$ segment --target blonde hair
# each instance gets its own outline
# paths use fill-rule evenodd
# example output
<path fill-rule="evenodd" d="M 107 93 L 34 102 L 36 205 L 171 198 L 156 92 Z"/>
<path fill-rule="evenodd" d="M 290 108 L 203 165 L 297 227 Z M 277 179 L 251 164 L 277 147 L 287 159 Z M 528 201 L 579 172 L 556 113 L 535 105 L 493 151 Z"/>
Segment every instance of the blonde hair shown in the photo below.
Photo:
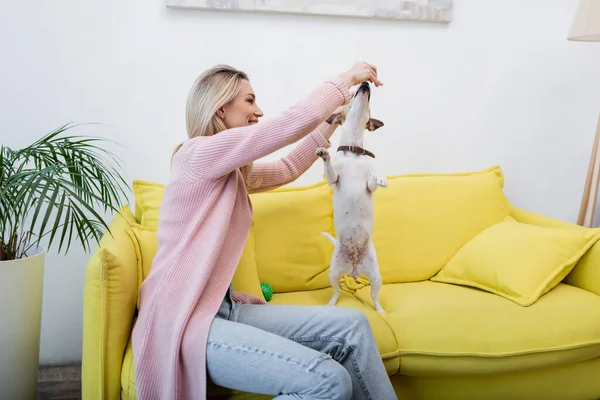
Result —
<path fill-rule="evenodd" d="M 227 129 L 222 119 L 217 116 L 217 111 L 222 107 L 232 101 L 238 94 L 242 80 L 249 80 L 247 74 L 228 65 L 217 65 L 205 71 L 196 79 L 189 92 L 186 104 L 186 126 L 189 139 L 200 136 L 211 136 Z M 252 167 L 251 163 L 240 168 L 243 177 L 248 187 L 248 180 Z M 173 157 L 180 148 L 182 143 L 173 151 Z"/>

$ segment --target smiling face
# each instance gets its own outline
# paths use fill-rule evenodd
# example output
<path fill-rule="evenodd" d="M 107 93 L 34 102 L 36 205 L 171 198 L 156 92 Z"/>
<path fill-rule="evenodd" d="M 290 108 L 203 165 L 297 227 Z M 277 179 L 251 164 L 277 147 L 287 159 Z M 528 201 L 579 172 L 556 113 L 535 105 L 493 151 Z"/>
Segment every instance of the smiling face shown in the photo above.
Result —
<path fill-rule="evenodd" d="M 263 116 L 263 112 L 258 106 L 256 102 L 256 97 L 252 87 L 247 79 L 240 80 L 240 86 L 239 91 L 234 99 L 217 111 L 217 115 L 222 119 L 227 129 L 247 126 L 252 125 L 258 122 L 259 118 Z"/>

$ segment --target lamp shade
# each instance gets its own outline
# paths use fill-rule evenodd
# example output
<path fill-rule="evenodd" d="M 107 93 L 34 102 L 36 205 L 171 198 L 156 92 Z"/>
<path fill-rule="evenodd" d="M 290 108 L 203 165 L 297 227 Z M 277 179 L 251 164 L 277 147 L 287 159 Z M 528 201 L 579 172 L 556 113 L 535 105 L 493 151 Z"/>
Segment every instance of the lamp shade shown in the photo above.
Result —
<path fill-rule="evenodd" d="M 571 28 L 568 35 L 568 40 L 575 41 L 600 41 L 600 0 L 580 0 Z"/>

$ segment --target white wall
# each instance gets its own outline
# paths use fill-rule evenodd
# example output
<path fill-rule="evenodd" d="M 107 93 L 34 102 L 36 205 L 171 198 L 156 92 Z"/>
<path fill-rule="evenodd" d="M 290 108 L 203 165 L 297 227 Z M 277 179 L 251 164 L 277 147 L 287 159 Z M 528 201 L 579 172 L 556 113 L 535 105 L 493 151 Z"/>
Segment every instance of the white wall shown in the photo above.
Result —
<path fill-rule="evenodd" d="M 506 173 L 506 193 L 516 205 L 574 222 L 577 215 L 600 104 L 600 44 L 567 42 L 566 37 L 577 0 L 455 0 L 454 22 L 444 25 L 336 18 L 167 10 L 162 0 L 100 1 L 65 0 L 49 2 L 31 1 L 5 1 L 0 11 L 0 142 L 17 147 L 68 121 L 105 123 L 112 126 L 81 129 L 80 133 L 100 134 L 119 141 L 125 148 L 117 153 L 126 159 L 126 178 L 165 182 L 172 148 L 185 137 L 184 105 L 189 87 L 200 71 L 216 63 L 230 63 L 248 72 L 266 116 L 273 116 L 309 93 L 319 82 L 350 67 L 354 61 L 366 60 L 377 65 L 385 85 L 372 94 L 372 114 L 387 125 L 366 140 L 366 146 L 377 154 L 378 171 L 388 174 L 416 172 L 473 170 L 500 164 Z M 67 257 L 50 256 L 47 269 L 41 355 L 42 363 L 79 360 L 81 344 L 81 307 L 84 270 L 88 255 L 76 250 Z M 321 178 L 321 165 L 317 164 L 295 184 L 309 183 Z"/>

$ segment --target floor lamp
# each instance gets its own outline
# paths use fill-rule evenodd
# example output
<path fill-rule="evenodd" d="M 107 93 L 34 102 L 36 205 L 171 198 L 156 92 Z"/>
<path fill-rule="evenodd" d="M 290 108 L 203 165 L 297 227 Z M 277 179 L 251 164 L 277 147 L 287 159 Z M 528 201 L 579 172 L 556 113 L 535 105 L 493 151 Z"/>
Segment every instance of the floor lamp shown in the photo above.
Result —
<path fill-rule="evenodd" d="M 590 227 L 594 224 L 594 219 L 600 180 L 600 118 L 599 118 L 585 185 L 578 221 L 579 225 Z M 575 41 L 600 42 L 600 0 L 581 0 L 576 13 L 568 36 L 568 40 Z"/>

